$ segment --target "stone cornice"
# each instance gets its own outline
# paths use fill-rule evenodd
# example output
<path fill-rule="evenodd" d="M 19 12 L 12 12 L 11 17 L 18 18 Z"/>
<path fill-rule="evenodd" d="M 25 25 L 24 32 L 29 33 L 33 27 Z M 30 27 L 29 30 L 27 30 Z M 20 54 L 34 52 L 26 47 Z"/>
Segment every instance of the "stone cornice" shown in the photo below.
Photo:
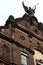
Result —
<path fill-rule="evenodd" d="M 23 28 L 23 27 L 16 25 L 17 28 L 27 33 L 28 35 L 30 33 L 32 36 L 39 40 L 43 42 L 43 38 L 29 30 Z"/>
<path fill-rule="evenodd" d="M 30 53 L 34 54 L 34 51 L 29 48 L 26 47 L 14 40 L 13 39 L 6 36 L 0 33 L 0 38 L 12 43 L 13 45 L 13 43 L 20 47 L 24 48 L 30 52 Z"/>

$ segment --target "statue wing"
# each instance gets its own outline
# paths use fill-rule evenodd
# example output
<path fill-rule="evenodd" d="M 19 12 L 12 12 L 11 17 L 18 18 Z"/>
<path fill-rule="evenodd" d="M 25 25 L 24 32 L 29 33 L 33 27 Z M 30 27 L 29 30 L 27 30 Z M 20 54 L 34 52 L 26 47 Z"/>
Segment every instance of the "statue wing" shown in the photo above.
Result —
<path fill-rule="evenodd" d="M 23 7 L 26 12 L 28 13 L 28 7 L 24 5 L 24 2 L 22 2 Z"/>

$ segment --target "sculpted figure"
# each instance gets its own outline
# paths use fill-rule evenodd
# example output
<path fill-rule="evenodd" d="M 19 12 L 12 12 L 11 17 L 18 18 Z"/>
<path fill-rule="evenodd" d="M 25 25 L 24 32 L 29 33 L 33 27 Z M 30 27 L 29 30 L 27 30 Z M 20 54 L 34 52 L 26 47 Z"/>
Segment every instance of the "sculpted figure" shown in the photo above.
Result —
<path fill-rule="evenodd" d="M 34 15 L 36 8 L 36 4 L 33 8 L 25 6 L 23 1 L 22 3 L 23 7 L 26 13 L 31 16 L 35 16 Z"/>

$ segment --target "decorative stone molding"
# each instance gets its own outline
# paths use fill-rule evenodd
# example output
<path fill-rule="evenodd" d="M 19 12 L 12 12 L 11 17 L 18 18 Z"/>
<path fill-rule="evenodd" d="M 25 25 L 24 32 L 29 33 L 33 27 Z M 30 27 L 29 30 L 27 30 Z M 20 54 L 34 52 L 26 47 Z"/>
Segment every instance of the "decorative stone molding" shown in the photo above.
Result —
<path fill-rule="evenodd" d="M 25 40 L 25 37 L 22 35 L 20 35 L 20 38 L 23 40 Z"/>

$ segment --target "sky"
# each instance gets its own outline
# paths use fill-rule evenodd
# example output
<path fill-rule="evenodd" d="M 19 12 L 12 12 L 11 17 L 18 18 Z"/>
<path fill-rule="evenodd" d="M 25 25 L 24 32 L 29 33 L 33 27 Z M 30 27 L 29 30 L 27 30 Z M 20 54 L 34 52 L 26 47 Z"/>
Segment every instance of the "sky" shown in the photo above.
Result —
<path fill-rule="evenodd" d="M 25 12 L 22 5 L 22 1 L 24 1 L 24 4 L 28 7 L 32 7 L 36 5 L 38 3 L 40 4 L 36 6 L 35 16 L 37 17 L 38 21 L 43 23 L 43 0 L 0 0 L 0 26 L 3 26 L 10 15 L 13 15 L 15 17 L 13 18 L 18 18 L 23 16 Z"/>

